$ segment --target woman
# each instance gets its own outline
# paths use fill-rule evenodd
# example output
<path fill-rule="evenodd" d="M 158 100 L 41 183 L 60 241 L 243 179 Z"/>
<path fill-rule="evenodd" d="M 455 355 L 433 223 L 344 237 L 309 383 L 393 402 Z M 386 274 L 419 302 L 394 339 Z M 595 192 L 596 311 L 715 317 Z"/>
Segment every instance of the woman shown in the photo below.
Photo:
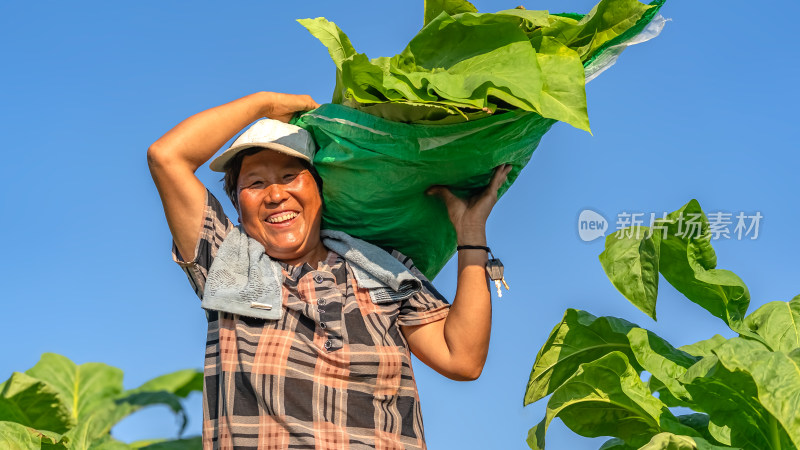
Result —
<path fill-rule="evenodd" d="M 320 106 L 308 96 L 259 92 L 197 114 L 181 122 L 148 149 L 148 164 L 160 195 L 174 243 L 173 255 L 188 275 L 207 312 L 209 324 L 205 369 L 203 443 L 205 448 L 425 448 L 424 433 L 409 352 L 440 373 L 453 380 L 474 380 L 480 375 L 487 355 L 491 323 L 491 303 L 485 267 L 487 260 L 485 223 L 511 166 L 499 166 L 485 192 L 468 200 L 460 199 L 443 187 L 432 187 L 428 193 L 442 196 L 458 236 L 459 251 L 457 293 L 450 306 L 405 256 L 393 251 L 394 258 L 366 243 L 340 233 L 320 230 L 322 208 L 321 181 L 313 168 L 313 149 L 305 132 L 287 124 L 292 115 Z M 195 171 L 242 128 L 264 116 L 274 121 L 259 121 L 211 164 L 212 169 L 225 171 L 225 186 L 238 214 L 239 227 L 233 227 L 220 206 L 195 175 Z"/>

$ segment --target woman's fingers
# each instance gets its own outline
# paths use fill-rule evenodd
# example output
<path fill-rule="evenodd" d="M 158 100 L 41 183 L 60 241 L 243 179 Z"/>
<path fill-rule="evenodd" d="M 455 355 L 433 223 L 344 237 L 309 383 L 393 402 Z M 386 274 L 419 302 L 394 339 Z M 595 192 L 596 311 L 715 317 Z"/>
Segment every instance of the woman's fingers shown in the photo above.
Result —
<path fill-rule="evenodd" d="M 504 164 L 497 167 L 494 172 L 492 179 L 490 183 L 490 188 L 495 194 L 506 180 L 507 176 L 510 172 L 512 167 L 510 164 Z"/>
<path fill-rule="evenodd" d="M 427 195 L 434 195 L 438 196 L 443 199 L 446 203 L 454 197 L 454 194 L 447 188 L 443 186 L 434 186 L 429 188 L 426 192 Z"/>
<path fill-rule="evenodd" d="M 468 199 L 459 198 L 444 186 L 433 186 L 426 190 L 426 195 L 435 195 L 441 198 L 444 202 L 451 220 L 458 235 L 463 230 L 483 227 L 497 200 L 497 193 L 499 189 L 506 180 L 511 168 L 510 164 L 504 164 L 495 168 L 490 182 L 482 192 Z"/>
<path fill-rule="evenodd" d="M 271 110 L 267 115 L 267 117 L 285 122 L 289 122 L 295 113 L 308 111 L 319 107 L 320 106 L 310 95 L 301 95 L 278 93 L 271 93 L 273 97 L 273 105 Z"/>
<path fill-rule="evenodd" d="M 495 169 L 490 182 L 482 194 L 481 197 L 488 200 L 493 206 L 497 199 L 497 194 L 499 189 L 506 180 L 508 174 L 512 168 L 510 164 L 504 164 L 495 168 Z"/>
<path fill-rule="evenodd" d="M 319 108 L 320 106 L 311 96 L 305 95 L 306 104 L 304 106 L 302 110 L 304 111 L 308 111 L 314 109 Z"/>
<path fill-rule="evenodd" d="M 458 223 L 466 208 L 466 202 L 452 193 L 447 187 L 441 186 L 433 186 L 426 191 L 426 194 L 438 196 L 444 203 L 451 221 L 454 226 L 458 227 Z"/>
<path fill-rule="evenodd" d="M 484 192 L 473 197 L 469 203 L 475 203 L 482 197 L 492 197 L 496 200 L 497 193 L 499 189 L 506 180 L 512 168 L 511 164 L 503 164 L 495 168 L 491 179 Z M 436 195 L 443 199 L 446 204 L 450 204 L 453 200 L 462 200 L 457 197 L 445 186 L 431 186 L 426 192 L 427 195 Z"/>

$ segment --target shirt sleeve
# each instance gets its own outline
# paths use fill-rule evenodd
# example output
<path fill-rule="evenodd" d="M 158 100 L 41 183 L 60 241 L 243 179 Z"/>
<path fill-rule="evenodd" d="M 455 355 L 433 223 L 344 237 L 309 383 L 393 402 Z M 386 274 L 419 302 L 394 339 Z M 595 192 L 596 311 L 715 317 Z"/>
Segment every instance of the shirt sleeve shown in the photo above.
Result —
<path fill-rule="evenodd" d="M 185 272 L 196 295 L 202 299 L 205 284 L 209 269 L 223 240 L 234 226 L 228 218 L 218 200 L 207 189 L 206 194 L 206 203 L 204 210 L 203 224 L 196 242 L 195 253 L 195 259 L 186 262 L 173 241 L 172 250 L 173 259 Z"/>
<path fill-rule="evenodd" d="M 397 322 L 401 326 L 410 326 L 421 325 L 434 322 L 446 318 L 448 314 L 450 306 L 449 302 L 437 291 L 433 285 L 413 264 L 410 258 L 395 250 L 391 254 L 402 262 L 422 283 L 422 289 L 412 296 L 402 302 Z"/>

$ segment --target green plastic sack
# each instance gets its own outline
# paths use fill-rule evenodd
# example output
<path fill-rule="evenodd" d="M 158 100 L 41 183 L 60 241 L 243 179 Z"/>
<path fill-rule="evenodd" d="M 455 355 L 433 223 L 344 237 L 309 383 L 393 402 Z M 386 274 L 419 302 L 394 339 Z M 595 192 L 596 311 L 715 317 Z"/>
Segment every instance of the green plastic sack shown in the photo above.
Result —
<path fill-rule="evenodd" d="M 426 118 L 418 123 L 405 123 L 382 118 L 377 115 L 394 119 L 393 114 L 415 118 L 422 104 L 401 99 L 367 104 L 356 102 L 352 104 L 356 109 L 339 104 L 327 104 L 296 119 L 295 123 L 311 132 L 319 147 L 314 162 L 324 181 L 324 198 L 323 227 L 343 231 L 387 249 L 396 249 L 412 258 L 417 267 L 430 279 L 434 278 L 455 252 L 456 236 L 442 200 L 424 194 L 432 185 L 446 185 L 457 195 L 465 197 L 482 190 L 489 183 L 493 168 L 501 164 L 512 164 L 512 170 L 498 195 L 505 192 L 528 162 L 543 136 L 557 120 L 533 112 L 517 109 L 480 118 L 461 118 L 459 123 L 451 123 L 452 119 L 431 121 Z M 611 38 L 600 42 L 595 30 L 602 29 L 605 12 L 632 0 L 604 0 L 587 16 L 569 15 L 575 34 L 564 34 L 556 28 L 547 30 L 580 51 L 587 81 L 610 66 L 625 47 L 656 35 L 642 37 L 664 0 L 655 0 L 635 23 L 619 23 Z M 337 65 L 337 91 L 347 85 L 354 86 L 355 79 L 343 82 L 341 68 L 358 57 L 348 40 L 335 25 L 321 18 L 303 23 L 307 28 L 312 21 L 320 26 L 314 35 L 337 38 L 324 41 Z M 333 99 L 346 100 L 347 95 L 335 95 Z"/>
<path fill-rule="evenodd" d="M 319 147 L 313 162 L 324 181 L 323 192 L 325 207 L 323 214 L 323 227 L 343 231 L 387 249 L 396 249 L 413 259 L 416 266 L 431 280 L 455 252 L 456 236 L 443 203 L 438 197 L 425 195 L 425 190 L 434 185 L 447 185 L 456 195 L 467 196 L 488 185 L 494 167 L 507 162 L 513 166 L 506 182 L 500 189 L 500 195 L 505 192 L 531 157 L 542 136 L 556 122 L 534 113 L 511 112 L 460 124 L 429 126 L 393 122 L 341 105 L 327 104 L 302 116 L 297 124 L 310 131 Z"/>

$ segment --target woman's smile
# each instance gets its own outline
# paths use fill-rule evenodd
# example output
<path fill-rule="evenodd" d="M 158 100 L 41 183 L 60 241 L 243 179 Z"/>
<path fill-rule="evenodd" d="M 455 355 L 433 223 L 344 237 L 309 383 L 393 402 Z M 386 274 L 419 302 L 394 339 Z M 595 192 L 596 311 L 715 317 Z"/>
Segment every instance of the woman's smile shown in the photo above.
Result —
<path fill-rule="evenodd" d="M 266 220 L 269 224 L 279 226 L 287 226 L 291 224 L 295 218 L 300 214 L 295 211 L 288 211 L 286 212 L 280 212 L 269 215 Z"/>

